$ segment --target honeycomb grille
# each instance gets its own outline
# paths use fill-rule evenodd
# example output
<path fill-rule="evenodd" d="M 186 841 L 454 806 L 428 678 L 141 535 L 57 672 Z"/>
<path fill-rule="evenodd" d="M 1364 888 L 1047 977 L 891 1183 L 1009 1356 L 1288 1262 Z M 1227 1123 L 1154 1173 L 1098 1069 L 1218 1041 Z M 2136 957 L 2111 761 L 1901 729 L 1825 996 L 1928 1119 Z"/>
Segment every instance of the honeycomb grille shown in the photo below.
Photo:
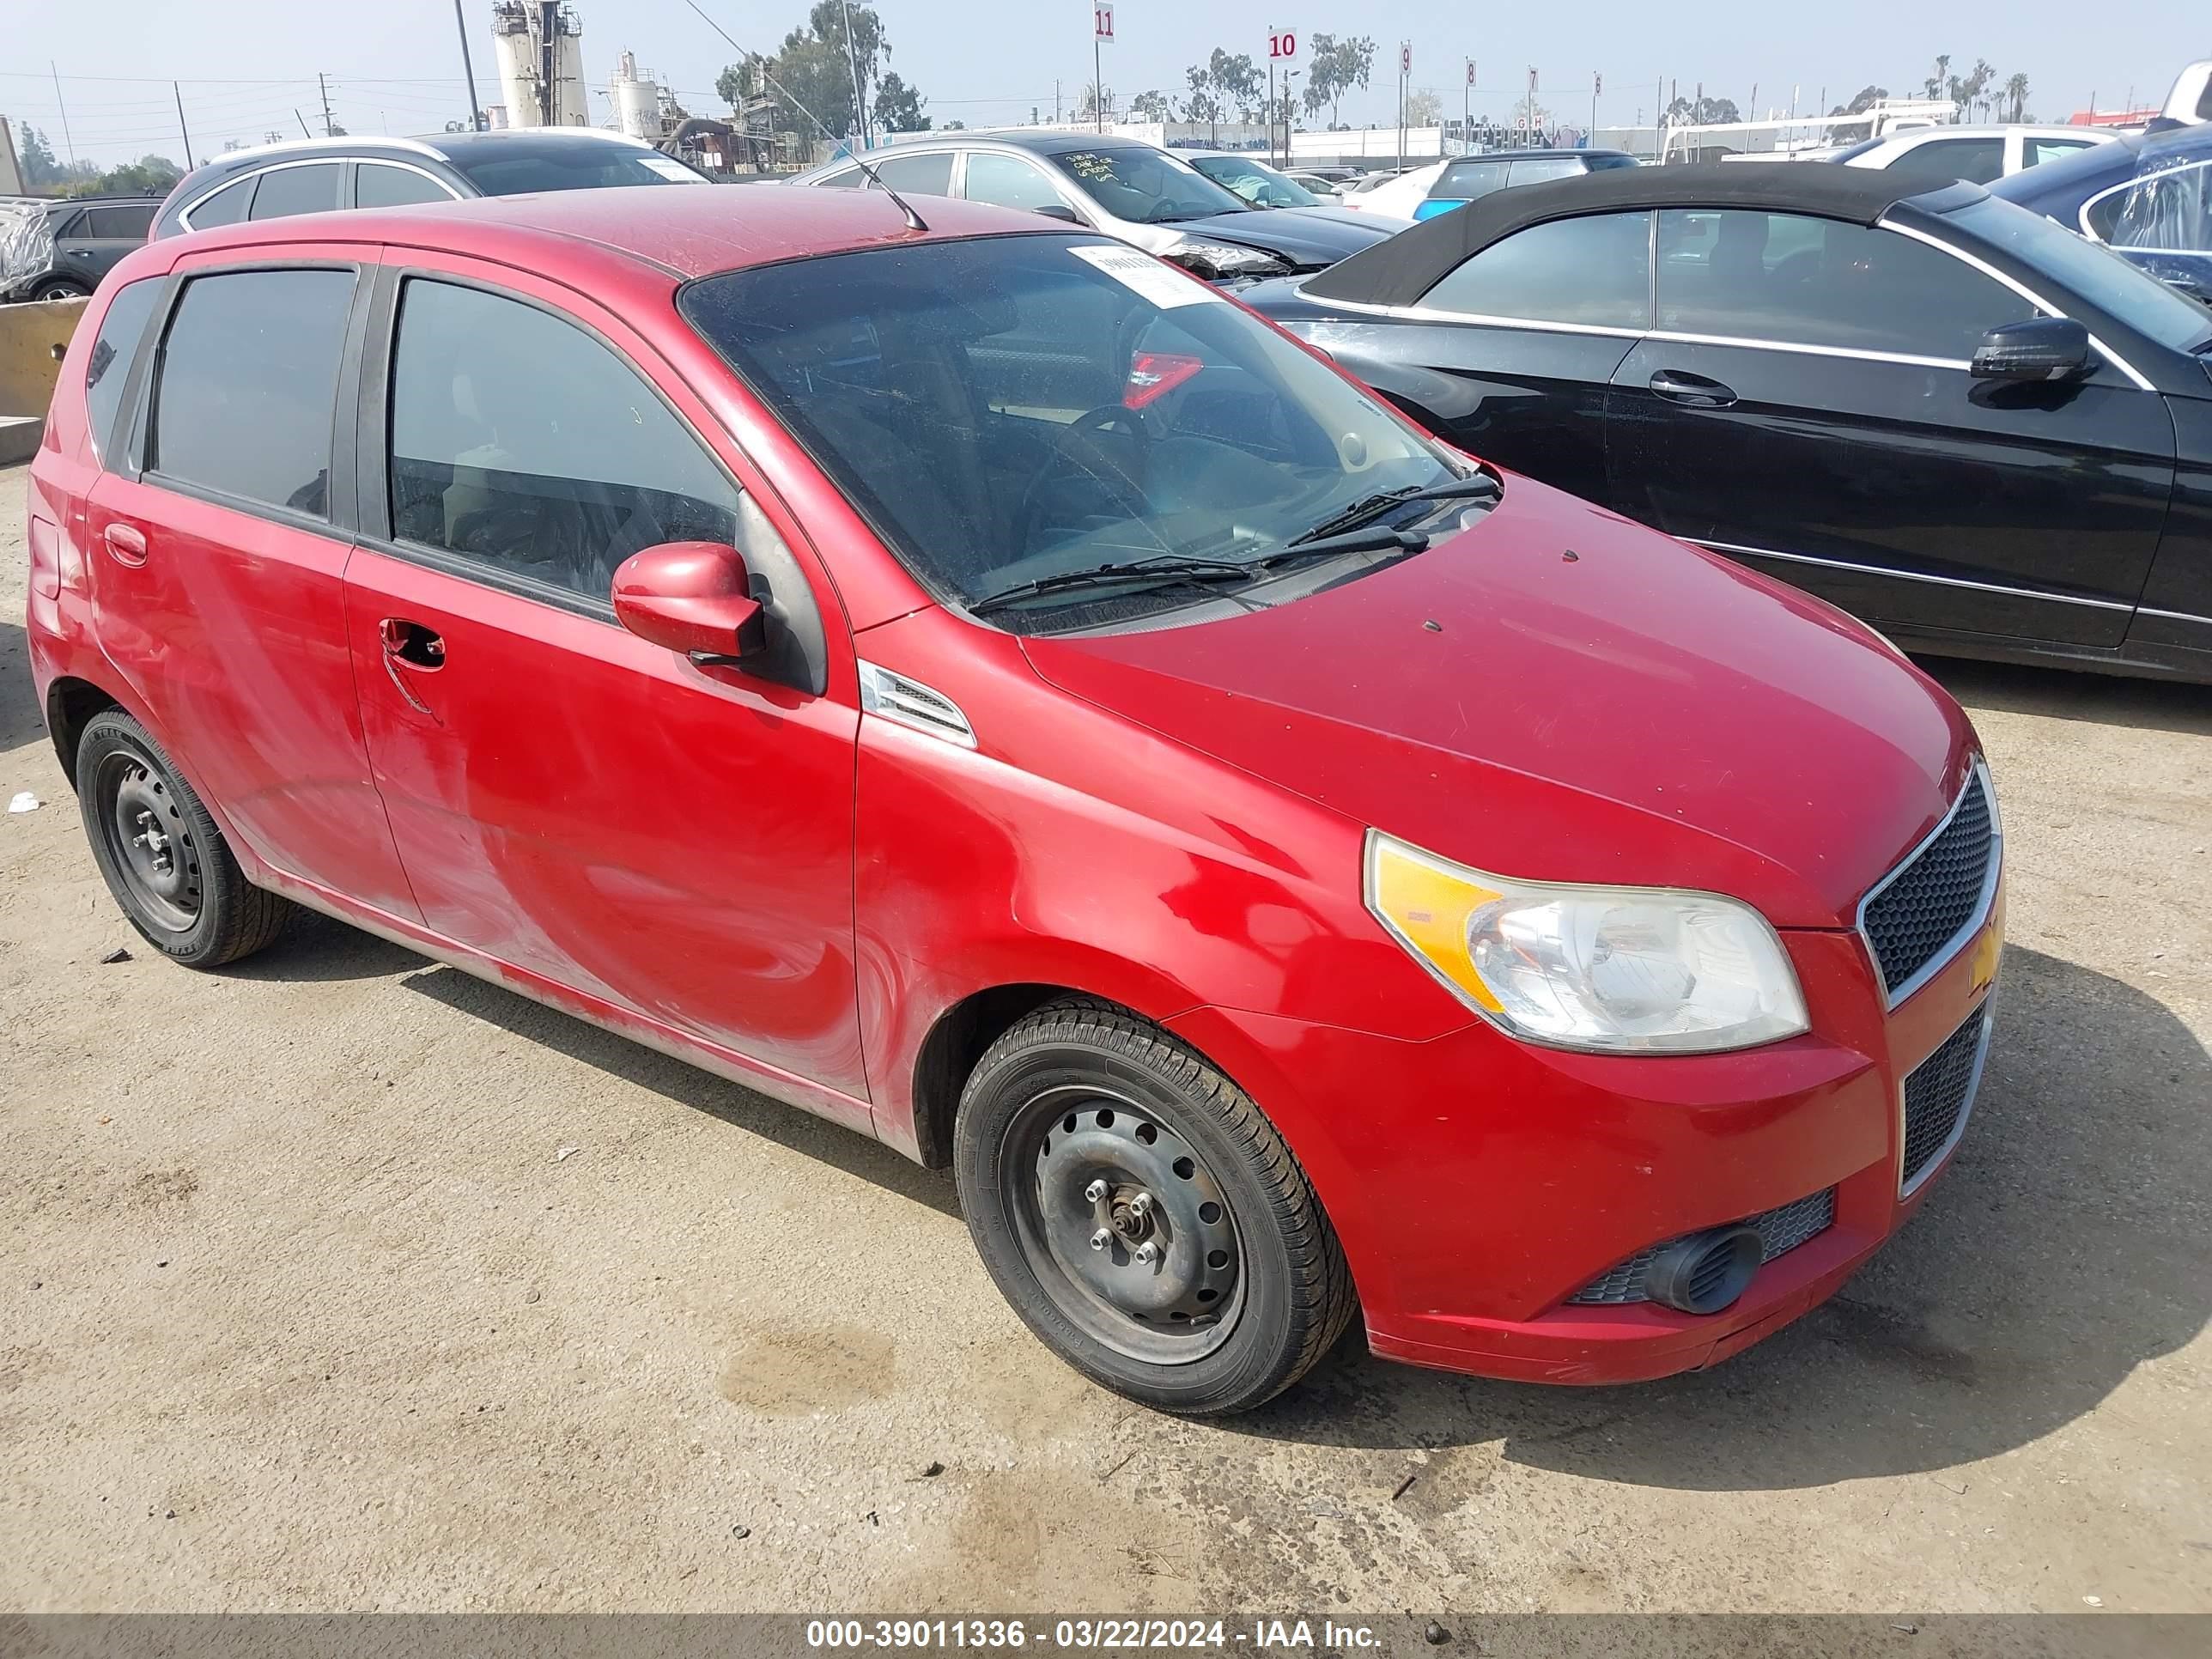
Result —
<path fill-rule="evenodd" d="M 1828 1229 L 1834 1218 L 1835 1190 L 1832 1188 L 1750 1218 L 1741 1224 L 1755 1229 L 1762 1238 L 1762 1263 L 1771 1261 Z M 1576 1304 L 1615 1305 L 1646 1301 L 1645 1276 L 1651 1262 L 1673 1239 L 1650 1247 L 1619 1264 L 1567 1299 Z"/>
<path fill-rule="evenodd" d="M 1995 851 L 1992 816 L 1984 774 L 1977 768 L 1947 823 L 1864 906 L 1861 924 L 1888 994 L 1893 994 L 1948 948 L 1976 918 Z"/>
<path fill-rule="evenodd" d="M 1906 1077 L 1904 1087 L 1904 1148 L 1900 1185 L 1909 1187 L 1951 1140 L 1970 1105 L 1985 1015 L 1978 1011 Z"/>

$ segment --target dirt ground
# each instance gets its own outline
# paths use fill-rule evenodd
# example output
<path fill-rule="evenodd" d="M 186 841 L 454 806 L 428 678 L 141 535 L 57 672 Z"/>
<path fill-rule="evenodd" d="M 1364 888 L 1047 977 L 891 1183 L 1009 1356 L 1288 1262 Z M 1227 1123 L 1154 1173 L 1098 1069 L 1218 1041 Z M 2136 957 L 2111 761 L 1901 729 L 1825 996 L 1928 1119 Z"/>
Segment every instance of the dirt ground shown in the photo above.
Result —
<path fill-rule="evenodd" d="M 214 976 L 104 954 L 138 944 L 99 882 L 33 699 L 24 647 L 23 472 L 0 472 L 0 798 L 34 791 L 43 808 L 0 820 L 0 1609 L 1304 1610 L 2212 1610 L 2212 690 L 1954 664 L 1937 672 L 1974 714 L 1998 780 L 2011 866 L 2002 1016 L 1975 1121 L 1923 1215 L 1826 1308 L 1711 1374 L 1582 1392 L 1469 1381 L 1375 1362 L 1353 1339 L 1305 1387 L 1246 1419 L 1200 1427 L 1149 1414 L 1088 1386 L 1028 1338 L 974 1261 L 948 1182 L 868 1142 L 334 923 L 311 920 L 262 956 Z"/>

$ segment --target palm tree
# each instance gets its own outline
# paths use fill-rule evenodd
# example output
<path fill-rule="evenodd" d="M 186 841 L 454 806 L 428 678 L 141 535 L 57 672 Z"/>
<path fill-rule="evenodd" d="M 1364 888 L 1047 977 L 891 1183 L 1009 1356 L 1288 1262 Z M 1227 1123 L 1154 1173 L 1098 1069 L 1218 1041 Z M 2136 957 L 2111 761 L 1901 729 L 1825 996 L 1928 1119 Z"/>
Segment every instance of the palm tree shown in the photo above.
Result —
<path fill-rule="evenodd" d="M 2003 90 L 2009 105 L 2008 119 L 2016 123 L 2025 119 L 2025 103 L 2030 89 L 2029 79 L 2026 74 L 2015 72 L 2006 80 Z"/>

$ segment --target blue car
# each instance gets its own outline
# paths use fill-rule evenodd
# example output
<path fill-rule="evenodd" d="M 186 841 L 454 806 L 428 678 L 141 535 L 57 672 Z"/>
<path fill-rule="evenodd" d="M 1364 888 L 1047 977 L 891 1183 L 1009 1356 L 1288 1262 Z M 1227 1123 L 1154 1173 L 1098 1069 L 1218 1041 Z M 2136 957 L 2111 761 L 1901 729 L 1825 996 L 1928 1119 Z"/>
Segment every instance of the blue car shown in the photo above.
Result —
<path fill-rule="evenodd" d="M 2212 125 L 2196 125 L 2132 136 L 2021 172 L 1989 185 L 1990 192 L 2043 214 L 2094 241 L 2106 244 L 2166 281 L 2212 304 Z"/>

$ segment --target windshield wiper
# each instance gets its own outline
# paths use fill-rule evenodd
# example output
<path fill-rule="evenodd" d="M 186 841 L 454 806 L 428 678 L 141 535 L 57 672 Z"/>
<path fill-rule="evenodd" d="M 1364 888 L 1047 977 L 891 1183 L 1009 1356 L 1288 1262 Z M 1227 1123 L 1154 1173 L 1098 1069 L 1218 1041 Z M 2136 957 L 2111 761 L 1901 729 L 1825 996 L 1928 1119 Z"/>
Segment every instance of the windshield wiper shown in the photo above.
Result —
<path fill-rule="evenodd" d="M 1366 497 L 1318 524 L 1289 544 L 1292 546 L 1303 546 L 1348 532 L 1372 521 L 1384 513 L 1401 504 L 1424 501 L 1496 496 L 1499 492 L 1499 483 L 1487 474 L 1478 472 L 1426 487 L 1382 492 Z"/>
<path fill-rule="evenodd" d="M 1225 584 L 1256 579 L 1286 565 L 1357 551 L 1393 549 L 1415 553 L 1427 547 L 1430 538 L 1419 532 L 1373 526 L 1340 534 L 1288 543 L 1273 552 L 1243 561 L 1175 556 L 1114 563 L 1044 576 L 1007 587 L 966 604 L 970 613 L 982 614 L 1033 596 L 1074 588 L 1128 583 L 1147 586 Z"/>
<path fill-rule="evenodd" d="M 1059 573 L 1018 583 L 967 603 L 966 609 L 979 615 L 1029 597 L 1072 588 L 1121 583 L 1162 586 L 1182 582 L 1199 584 L 1247 580 L 1253 573 L 1254 565 L 1247 562 L 1187 557 L 1178 556 L 1104 564 L 1089 568 Z"/>

